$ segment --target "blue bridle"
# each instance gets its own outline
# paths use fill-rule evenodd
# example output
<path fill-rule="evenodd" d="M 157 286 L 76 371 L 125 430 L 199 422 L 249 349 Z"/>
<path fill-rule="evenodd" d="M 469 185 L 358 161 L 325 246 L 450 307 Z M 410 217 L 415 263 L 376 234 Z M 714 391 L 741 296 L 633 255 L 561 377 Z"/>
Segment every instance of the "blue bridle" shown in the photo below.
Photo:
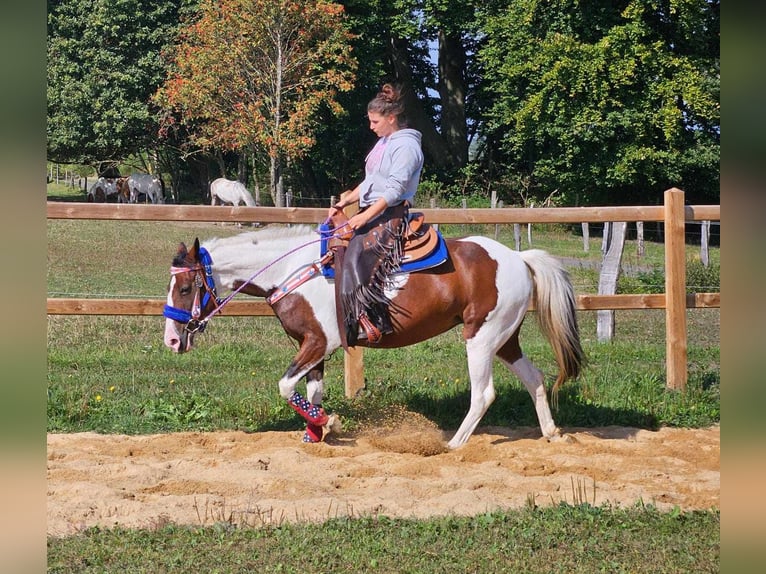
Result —
<path fill-rule="evenodd" d="M 163 316 L 174 321 L 185 323 L 185 330 L 191 332 L 204 331 L 206 324 L 206 319 L 200 320 L 201 312 L 208 304 L 213 296 L 217 307 L 221 304 L 221 300 L 217 297 L 216 286 L 212 274 L 212 259 L 206 248 L 202 247 L 199 250 L 199 263 L 192 267 L 171 267 L 171 275 L 186 272 L 204 270 L 205 278 L 204 284 L 197 273 L 196 278 L 197 291 L 194 302 L 190 311 L 165 304 L 163 311 Z M 204 287 L 204 293 L 200 302 L 199 293 Z"/>

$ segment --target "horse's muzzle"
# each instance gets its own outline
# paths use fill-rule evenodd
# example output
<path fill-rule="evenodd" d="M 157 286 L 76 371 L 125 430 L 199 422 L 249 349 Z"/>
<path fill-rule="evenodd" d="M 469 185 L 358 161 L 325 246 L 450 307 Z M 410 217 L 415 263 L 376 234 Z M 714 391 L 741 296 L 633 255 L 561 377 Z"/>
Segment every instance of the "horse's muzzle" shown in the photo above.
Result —
<path fill-rule="evenodd" d="M 191 334 L 185 329 L 181 329 L 180 333 L 176 326 L 176 322 L 170 319 L 166 319 L 166 322 L 164 336 L 164 344 L 176 353 L 183 353 L 192 349 L 193 339 L 193 334 Z"/>

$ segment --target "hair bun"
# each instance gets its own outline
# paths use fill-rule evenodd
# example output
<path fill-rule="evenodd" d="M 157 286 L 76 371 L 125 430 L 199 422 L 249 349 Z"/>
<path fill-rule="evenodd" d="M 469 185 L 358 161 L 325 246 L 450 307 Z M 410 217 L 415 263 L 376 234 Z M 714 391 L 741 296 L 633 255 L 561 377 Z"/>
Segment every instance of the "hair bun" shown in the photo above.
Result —
<path fill-rule="evenodd" d="M 391 84 L 387 83 L 382 86 L 380 90 L 379 95 L 382 99 L 388 103 L 396 103 L 399 99 L 399 94 L 397 89 Z"/>

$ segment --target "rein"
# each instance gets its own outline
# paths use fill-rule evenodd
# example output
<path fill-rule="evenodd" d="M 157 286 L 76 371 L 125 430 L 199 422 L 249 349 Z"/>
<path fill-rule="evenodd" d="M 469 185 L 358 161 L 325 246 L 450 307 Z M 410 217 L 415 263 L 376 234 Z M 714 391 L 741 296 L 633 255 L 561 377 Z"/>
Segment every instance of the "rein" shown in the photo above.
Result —
<path fill-rule="evenodd" d="M 216 293 L 216 287 L 212 274 L 212 259 L 208 251 L 202 246 L 199 251 L 199 263 L 189 267 L 170 267 L 171 276 L 186 272 L 205 270 L 205 279 L 204 283 L 196 276 L 197 290 L 191 311 L 165 304 L 162 315 L 172 320 L 186 323 L 185 328 L 189 333 L 203 332 L 208 321 L 222 310 L 233 298 L 239 292 L 255 278 L 283 259 L 308 246 L 334 237 L 339 228 L 331 229 L 325 229 L 327 219 L 320 227 L 318 233 L 322 236 L 318 239 L 309 241 L 294 248 L 278 257 L 260 269 L 223 299 L 219 298 Z M 272 295 L 267 298 L 267 302 L 271 305 L 308 280 L 316 276 L 321 269 L 331 258 L 331 254 L 312 263 L 308 268 L 292 276 L 285 282 L 280 285 Z M 209 304 L 212 296 L 215 301 L 215 308 L 205 317 L 200 319 L 202 310 Z M 200 291 L 204 286 L 205 292 L 200 301 Z"/>

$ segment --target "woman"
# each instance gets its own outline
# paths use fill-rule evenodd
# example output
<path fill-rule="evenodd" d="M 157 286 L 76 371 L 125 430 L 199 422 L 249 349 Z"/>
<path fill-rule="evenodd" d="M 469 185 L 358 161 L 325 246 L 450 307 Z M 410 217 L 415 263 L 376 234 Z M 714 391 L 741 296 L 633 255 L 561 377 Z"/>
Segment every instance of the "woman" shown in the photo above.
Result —
<path fill-rule="evenodd" d="M 350 218 L 347 225 L 354 231 L 341 263 L 339 303 L 343 306 L 343 326 L 347 345 L 352 346 L 357 342 L 360 324 L 369 342 L 376 343 L 383 334 L 393 332 L 388 312 L 388 299 L 383 292 L 390 274 L 398 268 L 401 258 L 402 234 L 406 223 L 407 211 L 415 195 L 423 165 L 420 132 L 407 127 L 400 87 L 386 83 L 368 104 L 367 113 L 371 129 L 379 139 L 365 160 L 365 179 L 330 209 L 329 216 L 357 201 L 359 205 L 359 212 Z"/>

